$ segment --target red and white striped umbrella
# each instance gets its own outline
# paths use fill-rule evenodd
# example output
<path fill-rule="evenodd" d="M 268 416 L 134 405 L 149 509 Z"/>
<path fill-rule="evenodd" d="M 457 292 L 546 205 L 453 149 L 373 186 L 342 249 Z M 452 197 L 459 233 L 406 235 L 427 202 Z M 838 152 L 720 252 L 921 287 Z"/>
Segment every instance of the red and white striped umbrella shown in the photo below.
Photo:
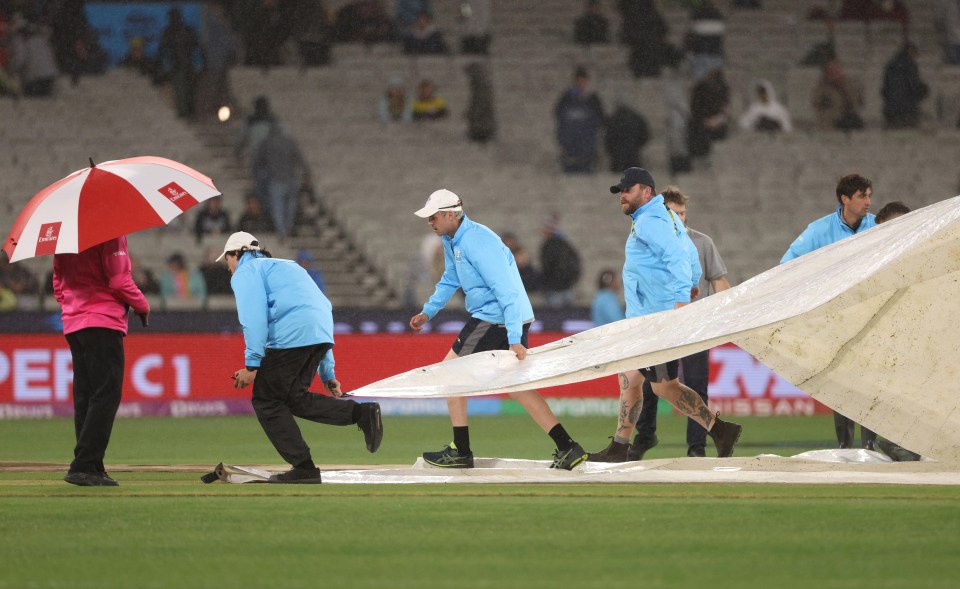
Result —
<path fill-rule="evenodd" d="M 164 158 L 145 156 L 105 162 L 75 172 L 37 193 L 21 212 L 3 246 L 12 262 L 37 256 L 59 253 L 76 253 L 119 236 L 166 224 L 183 212 L 200 202 L 221 194 L 210 178 L 182 164 Z"/>

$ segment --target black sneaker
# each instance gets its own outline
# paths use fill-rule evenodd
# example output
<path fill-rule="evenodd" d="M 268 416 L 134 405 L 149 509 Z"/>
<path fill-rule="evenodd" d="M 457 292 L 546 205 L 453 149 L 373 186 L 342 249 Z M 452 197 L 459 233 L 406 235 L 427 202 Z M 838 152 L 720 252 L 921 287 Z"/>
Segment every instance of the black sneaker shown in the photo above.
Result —
<path fill-rule="evenodd" d="M 474 468 L 474 457 L 472 452 L 463 454 L 458 451 L 455 445 L 452 443 L 439 452 L 426 452 L 422 454 L 423 460 L 430 465 L 443 468 Z"/>
<path fill-rule="evenodd" d="M 554 454 L 554 459 L 550 468 L 559 469 L 571 470 L 575 467 L 588 459 L 588 453 L 576 442 L 566 451 L 561 451 L 558 449 Z"/>
<path fill-rule="evenodd" d="M 359 430 L 363 431 L 367 450 L 371 453 L 375 453 L 380 446 L 382 440 L 383 432 L 380 407 L 378 403 L 373 402 L 361 404 L 361 414 L 357 424 Z"/>
<path fill-rule="evenodd" d="M 642 460 L 646 452 L 655 447 L 659 444 L 659 438 L 654 434 L 653 438 L 644 439 L 634 438 L 634 442 L 630 444 L 627 455 L 628 461 L 637 461 Z"/>
<path fill-rule="evenodd" d="M 705 451 L 705 447 L 700 445 L 691 446 L 688 448 L 687 457 L 706 457 Z"/>
<path fill-rule="evenodd" d="M 877 447 L 894 461 L 899 462 L 918 461 L 921 459 L 921 455 L 908 450 L 899 445 L 884 438 L 878 438 L 876 442 Z"/>
<path fill-rule="evenodd" d="M 64 478 L 64 481 L 79 486 L 119 486 L 117 482 L 111 478 L 104 476 L 99 473 L 91 473 L 75 471 L 68 471 Z"/>
<path fill-rule="evenodd" d="M 310 468 L 294 468 L 286 472 L 272 475 L 268 479 L 268 483 L 293 484 L 321 484 L 321 472 L 318 467 Z"/>
<path fill-rule="evenodd" d="M 625 443 L 618 443 L 611 438 L 610 444 L 603 451 L 588 454 L 587 460 L 593 462 L 601 462 L 616 463 L 628 461 L 628 451 L 629 445 Z"/>
<path fill-rule="evenodd" d="M 731 457 L 733 454 L 735 446 L 742 432 L 742 426 L 738 424 L 721 420 L 717 414 L 714 425 L 707 433 L 714 441 L 718 457 L 722 458 Z"/>

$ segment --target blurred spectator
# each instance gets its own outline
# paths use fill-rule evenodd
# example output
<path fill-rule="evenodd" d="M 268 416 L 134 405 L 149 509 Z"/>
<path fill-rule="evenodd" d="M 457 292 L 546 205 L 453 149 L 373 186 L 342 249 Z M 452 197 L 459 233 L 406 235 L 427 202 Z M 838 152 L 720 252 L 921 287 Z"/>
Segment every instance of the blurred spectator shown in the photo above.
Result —
<path fill-rule="evenodd" d="M 761 79 L 755 85 L 755 95 L 747 109 L 742 115 L 739 121 L 740 129 L 748 130 L 774 132 L 792 132 L 793 128 L 790 115 L 785 106 L 777 100 L 775 89 L 769 81 Z"/>
<path fill-rule="evenodd" d="M 527 293 L 533 293 L 540 290 L 540 283 L 541 279 L 540 274 L 534 265 L 528 251 L 522 245 L 518 238 L 512 233 L 503 233 L 501 239 L 504 244 L 512 253 L 523 284 Z"/>
<path fill-rule="evenodd" d="M 711 0 L 702 0 L 694 5 L 690 15 L 690 27 L 686 39 L 687 49 L 690 55 L 691 75 L 695 82 L 704 79 L 710 72 L 723 67 L 725 24 L 723 15 Z"/>
<path fill-rule="evenodd" d="M 490 0 L 461 0 L 460 20 L 461 24 L 461 54 L 487 54 L 491 40 L 490 28 L 491 16 L 491 9 Z"/>
<path fill-rule="evenodd" d="M 305 249 L 300 249 L 296 255 L 296 261 L 308 274 L 322 292 L 326 294 L 326 288 L 324 274 L 318 267 L 314 266 L 314 258 L 310 251 Z"/>
<path fill-rule="evenodd" d="M 478 62 L 472 62 L 464 67 L 469 80 L 469 90 L 468 107 L 464 115 L 467 121 L 467 136 L 470 141 L 481 143 L 485 143 L 493 139 L 496 134 L 496 121 L 493 89 L 486 66 Z"/>
<path fill-rule="evenodd" d="M 666 140 L 670 171 L 672 175 L 689 172 L 693 169 L 688 148 L 688 131 L 690 112 L 682 80 L 676 77 L 665 80 L 662 91 L 667 118 L 667 133 Z"/>
<path fill-rule="evenodd" d="M 10 263 L 6 252 L 0 250 L 0 287 L 8 289 L 15 297 L 30 295 L 38 295 L 40 291 L 39 283 L 37 278 L 27 267 L 22 264 L 16 264 Z"/>
<path fill-rule="evenodd" d="M 430 0 L 395 0 L 394 15 L 394 20 L 402 35 L 408 34 L 415 28 L 418 18 L 421 13 L 425 14 L 432 19 L 434 14 Z"/>
<path fill-rule="evenodd" d="M 11 29 L 9 21 L 5 13 L 0 10 L 0 96 L 8 96 L 19 97 L 19 89 L 15 79 L 10 76 L 9 71 L 10 62 L 8 49 L 11 43 Z"/>
<path fill-rule="evenodd" d="M 416 255 L 411 258 L 407 271 L 406 283 L 403 296 L 405 307 L 419 309 L 423 301 L 427 299 L 433 291 L 436 283 L 440 278 L 444 270 L 444 257 L 442 243 L 433 232 L 423 236 Z"/>
<path fill-rule="evenodd" d="M 933 19 L 942 42 L 945 62 L 952 65 L 960 65 L 960 0 L 937 0 Z"/>
<path fill-rule="evenodd" d="M 283 65 L 283 46 L 291 36 L 293 25 L 291 18 L 291 11 L 294 7 L 290 0 L 259 0 L 254 7 L 243 34 L 246 48 L 245 57 L 245 64 L 265 67 Z"/>
<path fill-rule="evenodd" d="M 688 151 L 691 157 L 700 157 L 709 154 L 713 142 L 724 139 L 727 134 L 729 123 L 729 109 L 730 93 L 721 70 L 715 69 L 710 72 L 701 80 L 695 84 L 691 92 L 690 109 L 690 118 L 688 126 Z"/>
<path fill-rule="evenodd" d="M 598 286 L 591 305 L 591 318 L 594 326 L 599 326 L 625 319 L 625 309 L 621 301 L 622 279 L 619 272 L 612 269 L 603 269 L 598 276 Z"/>
<path fill-rule="evenodd" d="M 309 169 L 295 140 L 284 132 L 275 122 L 253 156 L 253 173 L 257 186 L 258 194 L 266 196 L 266 201 L 279 239 L 282 243 L 293 228 L 301 187 L 309 181 Z"/>
<path fill-rule="evenodd" d="M 658 8 L 655 0 L 618 0 L 618 7 L 622 20 L 621 41 L 630 47 L 629 66 L 635 77 L 655 77 L 660 75 L 664 66 L 678 63 L 682 57 L 682 52 L 671 44 L 668 39 L 669 29 L 666 21 Z"/>
<path fill-rule="evenodd" d="M 70 76 L 73 84 L 77 84 L 80 75 L 101 74 L 107 70 L 108 58 L 106 53 L 99 43 L 96 31 L 90 26 L 85 13 L 86 0 L 63 0 L 53 13 L 52 24 L 52 40 L 57 61 L 61 72 Z"/>
<path fill-rule="evenodd" d="M 579 280 L 581 270 L 579 254 L 561 231 L 559 227 L 560 219 L 558 214 L 552 214 L 546 219 L 542 228 L 542 235 L 544 239 L 541 246 L 540 256 L 541 276 L 541 287 L 546 304 L 552 308 L 563 308 L 571 306 L 574 302 L 575 294 L 574 288 Z"/>
<path fill-rule="evenodd" d="M 904 25 L 908 24 L 910 19 L 909 9 L 899 0 L 843 0 L 838 16 L 839 20 L 857 20 L 867 22 L 878 20 L 897 21 Z"/>
<path fill-rule="evenodd" d="M 394 41 L 397 37 L 394 24 L 387 13 L 382 0 L 359 0 L 342 6 L 336 11 L 335 26 L 335 39 L 340 42 L 359 42 L 367 44 L 382 42 Z"/>
<path fill-rule="evenodd" d="M 232 294 L 231 279 L 231 273 L 225 264 L 216 261 L 222 251 L 218 248 L 207 248 L 204 253 L 204 260 L 200 267 L 200 272 L 203 278 L 207 294 L 214 295 Z"/>
<path fill-rule="evenodd" d="M 412 116 L 413 120 L 435 120 L 444 118 L 448 115 L 447 103 L 445 99 L 435 94 L 435 87 L 432 81 L 428 79 L 424 79 L 420 83 L 418 95 L 412 106 Z"/>
<path fill-rule="evenodd" d="M 189 300 L 204 301 L 207 296 L 206 284 L 202 274 L 197 270 L 190 270 L 187 266 L 183 255 L 178 252 L 173 254 L 168 258 L 166 267 L 160 274 L 160 292 L 163 299 L 180 300 Z"/>
<path fill-rule="evenodd" d="M 407 93 L 404 79 L 400 76 L 394 76 L 390 78 L 379 103 L 379 117 L 381 122 L 386 123 L 404 123 L 409 122 L 413 119 L 412 108 L 412 103 Z"/>
<path fill-rule="evenodd" d="M 846 76 L 839 61 L 835 59 L 831 61 L 824 67 L 823 72 L 812 94 L 812 103 L 816 116 L 817 127 L 821 129 L 835 129 L 847 131 L 863 128 L 864 124 L 859 112 L 863 105 L 863 97 L 862 88 L 858 82 Z"/>
<path fill-rule="evenodd" d="M 199 73 L 204 67 L 204 58 L 197 33 L 182 19 L 182 14 L 178 8 L 171 8 L 168 13 L 169 21 L 161 36 L 158 55 L 158 60 L 165 79 L 170 82 L 174 90 L 177 114 L 181 118 L 193 118 L 196 111 L 197 80 Z"/>
<path fill-rule="evenodd" d="M 138 258 L 132 255 L 129 255 L 131 266 L 131 275 L 135 283 L 144 294 L 160 294 L 160 284 L 150 269 L 143 266 Z M 51 281 L 51 294 L 52 292 L 52 279 Z"/>
<path fill-rule="evenodd" d="M 222 197 L 215 197 L 205 201 L 204 205 L 197 215 L 194 228 L 195 235 L 197 243 L 201 242 L 206 235 L 227 235 L 232 231 L 228 213 L 222 209 Z"/>
<path fill-rule="evenodd" d="M 10 49 L 10 73 L 19 78 L 22 95 L 29 97 L 48 97 L 53 95 L 55 80 L 59 73 L 53 48 L 50 41 L 50 30 L 44 26 L 15 21 L 12 43 Z"/>
<path fill-rule="evenodd" d="M 834 30 L 834 21 L 831 15 L 824 11 L 823 15 L 815 19 L 813 16 L 808 17 L 815 20 L 823 20 L 825 25 L 827 35 L 825 40 L 817 43 L 809 50 L 799 63 L 799 65 L 823 68 L 831 61 L 837 58 Z"/>
<path fill-rule="evenodd" d="M 128 44 L 128 54 L 119 62 L 118 66 L 132 69 L 151 80 L 155 84 L 160 82 L 159 77 L 159 68 L 157 62 L 146 55 L 144 50 L 145 42 L 144 37 L 132 37 Z"/>
<path fill-rule="evenodd" d="M 617 101 L 615 110 L 606 121 L 605 147 L 608 155 L 608 165 L 610 171 L 618 173 L 629 167 L 642 167 L 641 150 L 648 141 L 650 137 L 648 124 L 645 118 L 638 112 L 626 105 L 626 101 L 621 96 Z"/>
<path fill-rule="evenodd" d="M 296 0 L 293 19 L 293 36 L 296 41 L 302 64 L 307 67 L 327 65 L 330 61 L 334 32 L 331 16 L 322 0 Z"/>
<path fill-rule="evenodd" d="M 276 118 L 272 111 L 267 97 L 261 95 L 255 98 L 253 105 L 253 111 L 243 122 L 234 143 L 234 153 L 238 158 L 247 154 L 251 155 L 256 152 L 260 144 L 269 132 L 271 126 L 276 122 Z"/>
<path fill-rule="evenodd" d="M 603 111 L 601 103 L 596 94 L 588 90 L 589 74 L 585 68 L 579 66 L 575 71 L 572 85 L 565 90 L 555 105 L 554 112 L 556 124 L 556 135 L 561 151 L 561 163 L 565 173 L 592 173 L 595 169 L 598 156 L 598 134 L 603 123 Z"/>
<path fill-rule="evenodd" d="M 600 0 L 586 0 L 583 13 L 574 21 L 574 42 L 585 45 L 596 44 L 604 44 L 609 43 L 609 20 L 603 15 Z"/>
<path fill-rule="evenodd" d="M 885 67 L 883 83 L 881 93 L 884 103 L 883 112 L 887 128 L 905 128 L 918 127 L 920 120 L 920 104 L 928 95 L 929 87 L 920 77 L 919 68 L 916 61 L 917 48 L 912 42 L 906 42 L 899 52 L 892 57 Z"/>
<path fill-rule="evenodd" d="M 205 69 L 199 74 L 196 104 L 197 111 L 203 119 L 216 116 L 220 107 L 231 104 L 230 68 L 238 64 L 241 50 L 239 41 L 230 28 L 223 6 L 218 2 L 209 2 L 206 6 L 203 19 L 204 33 L 202 40 L 202 50 L 205 57 Z"/>
<path fill-rule="evenodd" d="M 269 216 L 264 213 L 260 197 L 251 194 L 246 197 L 245 202 L 245 208 L 237 224 L 237 229 L 257 235 L 273 232 L 275 229 L 272 221 Z"/>
<path fill-rule="evenodd" d="M 433 24 L 431 16 L 425 12 L 420 12 L 417 17 L 412 29 L 402 35 L 403 53 L 420 55 L 431 54 L 445 54 L 449 52 L 442 34 Z"/>

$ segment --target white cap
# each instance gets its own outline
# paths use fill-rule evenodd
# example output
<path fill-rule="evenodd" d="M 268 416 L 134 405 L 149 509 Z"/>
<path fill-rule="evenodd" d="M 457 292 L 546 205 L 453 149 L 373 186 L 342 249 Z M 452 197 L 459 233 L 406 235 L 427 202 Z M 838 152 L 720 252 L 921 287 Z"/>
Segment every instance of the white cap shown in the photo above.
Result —
<path fill-rule="evenodd" d="M 232 234 L 228 239 L 221 254 L 216 261 L 219 262 L 227 252 L 241 250 L 251 250 L 260 251 L 260 247 L 257 239 L 250 233 L 241 231 Z"/>
<path fill-rule="evenodd" d="M 462 211 L 461 199 L 454 193 L 445 189 L 441 189 L 432 193 L 428 198 L 424 207 L 414 213 L 421 218 L 427 218 L 441 211 Z"/>

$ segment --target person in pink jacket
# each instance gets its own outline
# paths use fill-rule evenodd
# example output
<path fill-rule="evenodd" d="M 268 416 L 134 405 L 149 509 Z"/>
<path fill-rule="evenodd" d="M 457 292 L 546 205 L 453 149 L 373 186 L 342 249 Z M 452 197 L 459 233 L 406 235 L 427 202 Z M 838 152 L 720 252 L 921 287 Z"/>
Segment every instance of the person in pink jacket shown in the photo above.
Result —
<path fill-rule="evenodd" d="M 117 482 L 106 473 L 103 460 L 121 398 L 124 370 L 124 353 L 123 338 L 128 332 L 128 310 L 132 307 L 144 326 L 148 325 L 149 303 L 132 279 L 126 238 L 122 236 L 75 254 L 55 254 L 54 259 L 53 286 L 55 297 L 62 309 L 63 332 L 70 347 L 73 363 L 73 391 L 76 443 L 73 460 L 64 479 L 68 483 L 84 486 L 117 486 Z"/>

